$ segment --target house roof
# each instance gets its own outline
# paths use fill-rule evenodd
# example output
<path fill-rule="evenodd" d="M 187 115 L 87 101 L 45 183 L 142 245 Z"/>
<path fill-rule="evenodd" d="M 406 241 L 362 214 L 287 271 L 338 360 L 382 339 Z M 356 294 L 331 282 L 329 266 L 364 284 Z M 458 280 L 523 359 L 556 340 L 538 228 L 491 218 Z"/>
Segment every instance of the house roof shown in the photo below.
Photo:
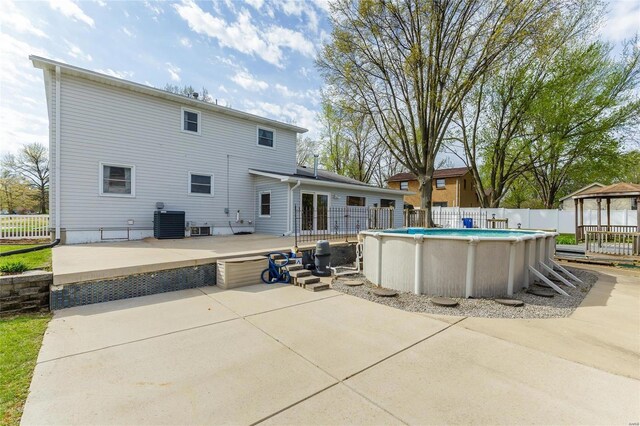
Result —
<path fill-rule="evenodd" d="M 601 188 L 605 186 L 605 185 L 598 182 L 594 182 L 581 188 L 575 191 L 560 199 L 559 201 L 562 202 L 567 199 L 571 198 L 576 195 L 581 194 L 586 191 L 594 187 Z"/>
<path fill-rule="evenodd" d="M 576 195 L 572 198 L 579 199 L 613 198 L 625 198 L 640 197 L 640 184 L 636 184 L 621 182 L 599 188 L 592 188 L 579 195 Z"/>
<path fill-rule="evenodd" d="M 38 56 L 30 55 L 29 58 L 32 62 L 35 68 L 51 70 L 55 70 L 58 66 L 62 73 L 79 77 L 89 80 L 160 98 L 178 102 L 182 104 L 213 111 L 223 114 L 235 117 L 250 120 L 259 123 L 293 131 L 297 133 L 306 133 L 308 129 L 274 120 L 205 101 L 187 97 L 163 90 L 89 70 Z"/>
<path fill-rule="evenodd" d="M 299 181 L 304 184 L 319 186 L 326 186 L 357 190 L 376 192 L 397 195 L 411 195 L 414 193 L 408 191 L 377 187 L 366 183 L 331 172 L 322 169 L 318 169 L 318 178 L 314 177 L 313 169 L 302 167 L 298 167 L 295 173 L 290 174 L 286 173 L 263 170 L 250 169 L 249 173 L 256 175 L 278 179 L 283 182 L 291 182 L 296 183 Z"/>
<path fill-rule="evenodd" d="M 466 167 L 460 167 L 456 168 L 439 169 L 435 170 L 433 177 L 434 179 L 441 178 L 462 177 L 468 173 L 470 169 Z M 388 182 L 399 181 L 405 181 L 416 180 L 415 174 L 404 172 L 391 176 L 388 180 Z"/>

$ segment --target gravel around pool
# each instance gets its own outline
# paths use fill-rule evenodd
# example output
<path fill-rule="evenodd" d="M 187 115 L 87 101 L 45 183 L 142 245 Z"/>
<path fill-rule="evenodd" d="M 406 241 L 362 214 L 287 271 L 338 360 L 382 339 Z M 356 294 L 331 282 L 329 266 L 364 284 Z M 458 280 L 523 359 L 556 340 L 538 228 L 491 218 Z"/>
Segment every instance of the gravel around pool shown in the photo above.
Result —
<path fill-rule="evenodd" d="M 514 293 L 513 298 L 523 300 L 524 306 L 518 307 L 512 307 L 501 305 L 491 299 L 474 299 L 454 298 L 460 303 L 455 307 L 443 307 L 434 305 L 431 301 L 431 297 L 426 295 L 417 295 L 406 292 L 398 292 L 397 297 L 382 297 L 372 294 L 371 290 L 377 287 L 371 283 L 362 275 L 354 275 L 335 277 L 331 286 L 334 290 L 396 308 L 408 311 L 432 314 L 473 317 L 506 318 L 546 318 L 567 317 L 578 307 L 597 279 L 596 275 L 582 270 L 566 268 L 572 273 L 582 280 L 585 284 L 578 284 L 575 289 L 554 281 L 558 285 L 570 295 L 569 297 L 557 294 L 550 298 L 536 296 L 528 293 L 524 290 Z M 364 281 L 363 286 L 345 286 L 344 281 L 354 279 Z M 538 280 L 533 285 L 540 284 Z"/>

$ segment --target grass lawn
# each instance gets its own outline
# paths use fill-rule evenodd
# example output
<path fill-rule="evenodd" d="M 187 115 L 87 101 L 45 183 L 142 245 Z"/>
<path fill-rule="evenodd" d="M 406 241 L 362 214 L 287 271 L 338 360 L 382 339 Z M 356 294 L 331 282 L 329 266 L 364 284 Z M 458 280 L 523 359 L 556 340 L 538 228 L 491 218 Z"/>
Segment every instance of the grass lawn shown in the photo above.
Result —
<path fill-rule="evenodd" d="M 28 270 L 38 269 L 51 270 L 51 248 L 48 248 L 33 252 L 13 255 L 4 257 L 0 257 L 0 265 L 10 262 L 21 261 L 27 266 Z M 30 247 L 37 246 L 32 244 L 30 245 L 4 245 L 0 246 L 0 252 L 15 250 Z"/>
<path fill-rule="evenodd" d="M 22 410 L 28 394 L 29 386 L 44 333 L 51 316 L 50 314 L 26 314 L 0 320 L 0 425 L 19 425 Z"/>
<path fill-rule="evenodd" d="M 556 239 L 556 244 L 574 245 L 576 244 L 575 235 L 571 233 L 561 233 Z"/>

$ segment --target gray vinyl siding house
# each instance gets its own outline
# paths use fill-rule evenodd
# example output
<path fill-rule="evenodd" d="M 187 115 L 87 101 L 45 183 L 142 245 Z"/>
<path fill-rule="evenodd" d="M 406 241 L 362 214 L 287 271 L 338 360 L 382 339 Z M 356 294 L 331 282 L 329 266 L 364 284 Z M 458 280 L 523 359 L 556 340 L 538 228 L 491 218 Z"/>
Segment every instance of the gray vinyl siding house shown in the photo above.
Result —
<path fill-rule="evenodd" d="M 300 202 L 300 191 L 318 191 L 320 187 L 313 177 L 302 177 L 303 182 L 292 192 L 293 178 L 289 182 L 255 170 L 260 170 L 291 177 L 297 175 L 296 154 L 296 135 L 307 131 L 303 128 L 145 86 L 43 58 L 31 56 L 34 66 L 43 70 L 50 126 L 50 220 L 56 236 L 64 243 L 80 243 L 124 239 L 139 239 L 153 236 L 153 214 L 158 203 L 163 203 L 163 210 L 185 211 L 188 235 L 193 228 L 208 230 L 213 235 L 254 232 L 284 235 L 293 232 L 293 205 Z M 366 194 L 368 206 L 385 197 L 393 199 L 401 207 L 403 192 L 374 188 L 357 182 L 347 183 L 336 175 L 336 187 L 322 189 L 331 195 L 332 205 L 343 203 L 347 193 L 355 195 Z M 260 205 L 262 193 L 270 193 L 270 215 L 262 214 Z M 266 147 L 258 135 L 269 136 Z M 190 132 L 188 119 L 197 123 Z"/>

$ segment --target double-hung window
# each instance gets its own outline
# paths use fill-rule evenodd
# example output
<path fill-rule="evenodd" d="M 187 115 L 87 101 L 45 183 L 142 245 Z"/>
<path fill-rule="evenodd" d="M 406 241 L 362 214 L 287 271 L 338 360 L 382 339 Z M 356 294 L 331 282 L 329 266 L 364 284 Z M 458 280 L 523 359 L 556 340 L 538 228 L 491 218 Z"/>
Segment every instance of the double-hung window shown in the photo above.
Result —
<path fill-rule="evenodd" d="M 195 173 L 189 172 L 189 194 L 194 195 L 204 195 L 209 196 L 213 195 L 213 174 Z"/>
<path fill-rule="evenodd" d="M 100 195 L 107 196 L 135 197 L 135 170 L 134 166 L 126 165 L 118 165 L 114 164 L 100 163 Z"/>
<path fill-rule="evenodd" d="M 445 179 L 441 179 L 443 178 L 439 179 L 436 179 L 436 188 L 439 189 L 443 189 L 446 187 L 446 183 Z"/>
<path fill-rule="evenodd" d="M 400 189 L 403 190 L 408 190 L 409 188 L 409 182 L 407 181 L 401 181 L 400 184 Z"/>
<path fill-rule="evenodd" d="M 186 108 L 181 108 L 182 116 L 182 131 L 188 133 L 200 134 L 201 127 L 200 112 L 195 110 L 191 110 Z"/>
<path fill-rule="evenodd" d="M 275 130 L 259 127 L 258 126 L 257 133 L 257 145 L 270 148 L 275 148 Z"/>
<path fill-rule="evenodd" d="M 271 193 L 269 192 L 261 192 L 260 195 L 259 199 L 260 205 L 260 217 L 270 217 L 271 209 Z"/>

